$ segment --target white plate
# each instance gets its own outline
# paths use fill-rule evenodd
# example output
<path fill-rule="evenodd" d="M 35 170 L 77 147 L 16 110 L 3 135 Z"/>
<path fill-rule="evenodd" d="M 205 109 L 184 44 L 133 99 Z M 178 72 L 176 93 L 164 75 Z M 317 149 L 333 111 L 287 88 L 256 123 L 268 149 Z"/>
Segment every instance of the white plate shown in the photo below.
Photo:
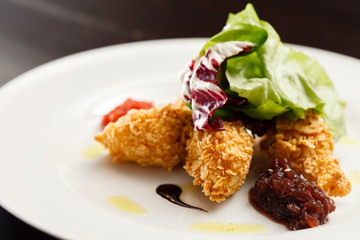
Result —
<path fill-rule="evenodd" d="M 134 43 L 103 48 L 69 56 L 34 69 L 0 88 L 0 201 L 2 206 L 23 220 L 58 237 L 70 239 L 216 239 L 237 239 L 241 238 L 254 239 L 286 239 L 291 238 L 296 239 L 340 237 L 348 239 L 359 235 L 357 228 L 360 220 L 360 187 L 354 183 L 351 195 L 336 200 L 337 209 L 330 217 L 329 222 L 317 228 L 293 232 L 261 215 L 252 208 L 248 201 L 248 190 L 255 182 L 250 178 L 240 191 L 223 203 L 214 205 L 202 195 L 199 190 L 184 195 L 185 200 L 195 205 L 209 209 L 209 213 L 184 208 L 171 204 L 157 195 L 154 190 L 159 184 L 166 183 L 186 184 L 192 180 L 180 167 L 172 172 L 156 168 L 143 168 L 133 164 L 113 165 L 106 156 L 89 159 L 83 156 L 83 151 L 95 144 L 93 137 L 100 129 L 101 116 L 127 97 L 144 100 L 153 100 L 158 103 L 174 101 L 179 94 L 178 72 L 184 65 L 202 46 L 204 39 L 177 39 Z M 357 122 L 360 118 L 359 101 L 359 76 L 360 62 L 356 59 L 312 48 L 293 46 L 317 59 L 326 69 L 337 86 L 338 92 L 349 102 L 346 111 L 347 126 L 352 145 L 339 143 L 335 147 L 335 154 L 348 174 L 360 170 L 359 145 L 360 128 Z M 189 229 L 189 223 L 206 221 L 265 224 L 268 228 L 267 232 L 247 234 L 219 234 L 199 232 Z M 148 210 L 146 215 L 141 216 L 121 211 L 108 204 L 104 199 L 113 195 L 127 195 Z"/>

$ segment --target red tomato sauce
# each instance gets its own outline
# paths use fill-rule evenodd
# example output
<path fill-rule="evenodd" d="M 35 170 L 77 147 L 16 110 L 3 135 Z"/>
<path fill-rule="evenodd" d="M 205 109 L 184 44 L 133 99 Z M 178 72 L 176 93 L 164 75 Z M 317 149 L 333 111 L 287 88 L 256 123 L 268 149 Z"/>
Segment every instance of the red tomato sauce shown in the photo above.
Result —
<path fill-rule="evenodd" d="M 137 101 L 130 98 L 127 98 L 124 103 L 118 106 L 110 112 L 103 117 L 102 122 L 102 127 L 104 127 L 110 122 L 116 122 L 118 118 L 119 118 L 125 115 L 129 110 L 134 109 L 148 109 L 154 107 L 153 103 L 151 102 L 141 101 Z"/>

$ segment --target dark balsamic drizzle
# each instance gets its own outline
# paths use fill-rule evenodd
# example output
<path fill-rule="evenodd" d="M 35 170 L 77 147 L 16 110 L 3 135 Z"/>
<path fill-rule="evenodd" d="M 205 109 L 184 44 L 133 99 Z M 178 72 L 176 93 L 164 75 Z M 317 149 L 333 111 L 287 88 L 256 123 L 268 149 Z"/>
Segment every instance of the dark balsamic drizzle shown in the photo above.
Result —
<path fill-rule="evenodd" d="M 183 207 L 195 209 L 200 210 L 205 212 L 209 212 L 208 211 L 201 208 L 190 205 L 183 202 L 180 198 L 181 192 L 182 194 L 182 190 L 179 186 L 172 184 L 162 184 L 157 187 L 156 192 L 158 194 L 162 197 L 166 199 L 172 203 L 176 204 Z"/>

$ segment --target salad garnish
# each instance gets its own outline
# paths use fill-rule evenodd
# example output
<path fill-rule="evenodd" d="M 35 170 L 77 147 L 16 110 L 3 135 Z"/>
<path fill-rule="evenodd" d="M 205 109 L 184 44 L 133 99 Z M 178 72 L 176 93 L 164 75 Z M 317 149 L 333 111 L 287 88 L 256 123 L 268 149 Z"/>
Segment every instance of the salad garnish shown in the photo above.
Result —
<path fill-rule="evenodd" d="M 253 6 L 249 3 L 244 10 L 236 14 L 230 14 L 226 24 L 222 31 L 211 38 L 203 47 L 196 58 L 191 63 L 191 68 L 195 71 L 207 72 L 212 77 L 211 81 L 207 80 L 207 87 L 201 87 L 202 91 L 199 91 L 198 82 L 205 82 L 195 76 L 191 76 L 192 72 L 188 69 L 187 74 L 180 74 L 183 84 L 183 99 L 193 110 L 193 122 L 198 130 L 206 129 L 223 130 L 223 124 L 219 124 L 220 120 L 213 121 L 218 124 L 208 124 L 214 118 L 218 117 L 225 118 L 232 118 L 235 112 L 240 112 L 254 119 L 261 120 L 270 120 L 277 116 L 285 114 L 294 120 L 300 118 L 304 119 L 306 110 L 313 110 L 326 122 L 333 135 L 335 141 L 345 134 L 345 128 L 343 110 L 345 104 L 336 94 L 334 86 L 321 65 L 315 60 L 302 53 L 298 52 L 281 42 L 280 37 L 269 23 L 259 19 Z M 215 72 L 210 62 L 204 64 L 200 59 L 207 55 L 207 51 L 213 52 L 214 46 L 220 46 L 226 42 L 247 42 L 252 44 L 251 50 L 245 51 L 241 54 L 227 55 Z M 235 105 L 226 103 L 228 98 L 246 100 L 244 104 Z M 201 92 L 201 96 L 192 92 L 196 93 Z"/>
<path fill-rule="evenodd" d="M 253 44 L 249 42 L 233 41 L 222 43 L 218 43 L 207 49 L 205 56 L 201 57 L 197 66 L 194 70 L 194 60 L 188 65 L 187 69 L 184 73 L 183 98 L 184 102 L 190 105 L 193 111 L 193 122 L 196 130 L 224 130 L 224 123 L 220 117 L 211 117 L 215 110 L 223 106 L 227 102 L 228 98 L 224 91 L 219 87 L 216 78 L 218 70 L 223 62 L 227 59 L 236 55 L 248 53 L 252 49 Z"/>

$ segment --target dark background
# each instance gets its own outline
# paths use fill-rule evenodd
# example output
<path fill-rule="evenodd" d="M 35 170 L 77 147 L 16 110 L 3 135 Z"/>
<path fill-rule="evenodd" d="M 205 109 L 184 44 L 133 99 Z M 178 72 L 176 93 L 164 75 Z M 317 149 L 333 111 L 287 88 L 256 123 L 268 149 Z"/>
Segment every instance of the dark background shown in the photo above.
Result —
<path fill-rule="evenodd" d="M 194 37 L 209 37 L 221 30 L 227 18 L 228 13 L 241 11 L 248 1 L 234 0 L 227 1 L 193 0 L 0 0 L 0 86 L 22 73 L 39 65 L 66 55 L 94 48 L 127 42 L 154 39 Z M 321 0 L 304 1 L 254 0 L 253 3 L 261 19 L 268 21 L 275 27 L 284 42 L 292 43 L 320 48 L 360 58 L 360 1 L 356 0 L 349 1 Z M 0 229 L 1 239 L 53 239 L 52 237 L 33 228 L 14 217 L 0 207 Z"/>

